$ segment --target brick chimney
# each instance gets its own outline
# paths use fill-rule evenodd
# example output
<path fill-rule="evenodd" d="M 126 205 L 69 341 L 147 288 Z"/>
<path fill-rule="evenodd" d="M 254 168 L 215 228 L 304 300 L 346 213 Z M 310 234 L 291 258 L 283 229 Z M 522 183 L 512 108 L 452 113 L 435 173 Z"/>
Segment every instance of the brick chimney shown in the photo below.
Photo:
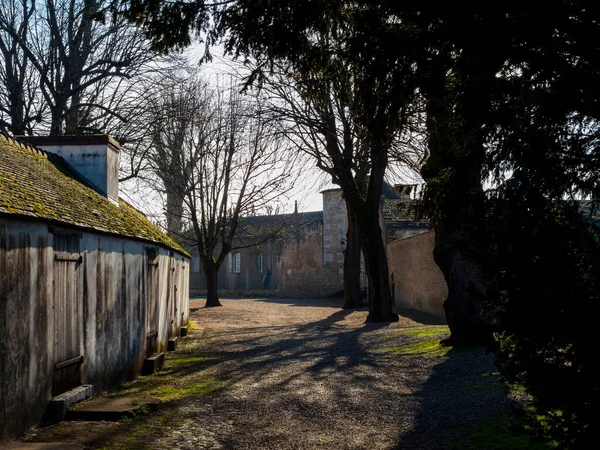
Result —
<path fill-rule="evenodd" d="M 73 136 L 20 136 L 19 139 L 46 151 L 60 155 L 69 165 L 76 172 L 98 192 L 118 207 L 119 181 L 119 159 L 120 145 L 116 140 L 107 135 L 75 135 Z"/>

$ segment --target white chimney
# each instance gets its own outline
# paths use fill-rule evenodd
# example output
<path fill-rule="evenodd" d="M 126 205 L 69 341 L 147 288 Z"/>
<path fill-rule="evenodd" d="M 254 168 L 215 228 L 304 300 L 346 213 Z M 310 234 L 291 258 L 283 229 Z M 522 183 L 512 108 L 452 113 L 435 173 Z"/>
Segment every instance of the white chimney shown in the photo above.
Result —
<path fill-rule="evenodd" d="M 114 139 L 107 135 L 75 135 L 73 136 L 20 136 L 19 139 L 44 150 L 61 156 L 69 165 L 75 171 L 98 192 L 118 207 L 119 185 L 119 160 L 120 144 Z"/>

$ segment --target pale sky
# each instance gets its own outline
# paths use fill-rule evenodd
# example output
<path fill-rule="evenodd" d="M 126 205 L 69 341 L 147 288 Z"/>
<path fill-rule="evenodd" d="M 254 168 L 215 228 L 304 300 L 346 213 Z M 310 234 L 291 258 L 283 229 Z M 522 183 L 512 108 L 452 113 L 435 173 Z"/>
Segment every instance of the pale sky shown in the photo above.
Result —
<path fill-rule="evenodd" d="M 282 209 L 277 213 L 290 213 L 294 211 L 295 202 L 298 203 L 298 212 L 319 211 L 323 208 L 321 191 L 338 187 L 329 182 L 329 177 L 316 167 L 311 160 L 307 159 L 303 166 L 297 169 L 303 171 L 302 177 L 296 184 L 293 190 L 281 198 Z M 141 186 L 134 179 L 121 184 L 121 193 L 124 198 L 146 214 L 157 223 L 164 220 L 162 209 L 162 201 L 159 194 L 146 187 Z M 207 78 L 216 80 L 233 73 L 243 73 L 244 69 L 242 65 L 222 56 L 222 49 L 216 46 L 213 50 L 213 62 L 202 65 L 202 70 Z M 200 46 L 194 46 L 184 53 L 191 62 L 198 61 L 203 52 Z M 398 182 L 406 182 L 415 183 L 419 180 L 405 180 L 401 178 L 389 180 L 393 183 Z"/>
<path fill-rule="evenodd" d="M 280 199 L 282 203 L 282 210 L 278 213 L 290 213 L 294 211 L 295 200 L 298 202 L 298 210 L 302 212 L 322 210 L 322 197 L 320 191 L 334 187 L 320 170 L 315 167 L 307 165 L 300 168 L 304 173 L 301 180 L 297 183 L 292 192 L 288 193 Z M 121 184 L 120 190 L 123 197 L 154 220 L 161 220 L 163 203 L 159 194 L 147 187 L 141 186 L 135 179 Z M 216 83 L 217 79 L 244 70 L 242 65 L 222 56 L 222 49 L 216 46 L 213 50 L 213 62 L 202 65 L 202 70 L 207 79 Z M 184 53 L 192 63 L 199 60 L 202 54 L 201 46 L 194 46 Z"/>

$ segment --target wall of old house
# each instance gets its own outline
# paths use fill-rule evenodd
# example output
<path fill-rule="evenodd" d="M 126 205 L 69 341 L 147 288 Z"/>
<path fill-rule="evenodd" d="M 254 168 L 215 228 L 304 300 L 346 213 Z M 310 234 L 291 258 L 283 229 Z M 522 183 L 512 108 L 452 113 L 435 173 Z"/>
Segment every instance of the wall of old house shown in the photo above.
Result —
<path fill-rule="evenodd" d="M 322 192 L 323 196 L 323 249 L 322 253 L 323 259 L 323 265 L 328 266 L 334 271 L 336 267 L 340 275 L 343 275 L 343 269 L 344 253 L 346 246 L 347 220 L 347 215 L 345 201 L 342 197 L 342 193 L 341 189 L 330 189 Z"/>
<path fill-rule="evenodd" d="M 281 276 L 281 280 L 278 291 L 278 295 L 284 297 L 323 297 L 341 295 L 343 288 L 343 275 L 340 271 L 340 266 L 333 262 L 324 265 L 323 259 L 324 235 L 323 222 L 315 221 L 297 232 L 293 238 L 289 238 L 282 242 L 283 246 L 281 257 L 277 265 L 277 270 Z"/>
<path fill-rule="evenodd" d="M 429 230 L 426 228 L 410 228 L 392 227 L 388 227 L 386 231 L 387 231 L 386 236 L 386 243 L 390 243 L 396 240 L 401 239 L 423 233 L 427 232 Z"/>
<path fill-rule="evenodd" d="M 156 245 L 131 239 L 78 230 L 74 228 L 52 227 L 46 223 L 0 218 L 0 439 L 13 438 L 39 422 L 47 403 L 61 387 L 67 370 L 66 383 L 75 381 L 95 385 L 99 390 L 111 387 L 138 375 L 145 357 L 149 351 L 165 351 L 169 337 L 178 335 L 180 327 L 188 323 L 189 297 L 189 260 L 185 256 Z M 82 362 L 65 369 L 56 370 L 56 364 L 82 356 Z M 155 330 L 156 336 L 148 338 Z"/>
<path fill-rule="evenodd" d="M 241 253 L 241 269 L 239 273 L 230 272 L 228 259 L 219 270 L 219 288 L 223 294 L 248 294 L 273 295 L 285 297 L 315 297 L 343 295 L 343 263 L 346 244 L 347 219 L 345 202 L 342 197 L 342 191 L 337 189 L 323 191 L 323 219 L 314 221 L 296 230 L 289 228 L 285 237 L 272 239 L 255 246 L 233 251 Z M 202 272 L 191 274 L 191 294 L 206 295 L 206 279 Z M 262 273 L 256 269 L 256 255 L 259 251 L 263 253 L 264 269 Z M 265 289 L 263 284 L 268 269 L 270 271 L 269 281 Z"/>
<path fill-rule="evenodd" d="M 435 235 L 433 231 L 429 231 L 392 242 L 388 244 L 387 251 L 390 275 L 394 281 L 395 305 L 431 313 L 445 317 L 442 305 L 447 295 L 447 286 L 443 276 L 433 258 L 433 251 Z"/>
<path fill-rule="evenodd" d="M 316 221 L 298 231 L 295 235 L 282 242 L 282 248 L 277 271 L 280 275 L 281 279 L 277 295 L 288 297 L 321 297 L 343 295 L 343 265 L 346 242 L 347 219 L 345 202 L 342 197 L 342 191 L 338 189 L 322 191 L 323 197 L 323 220 Z"/>
<path fill-rule="evenodd" d="M 278 244 L 272 240 L 268 240 L 259 244 L 253 246 L 232 251 L 231 254 L 240 253 L 241 257 L 240 272 L 236 273 L 230 270 L 230 261 L 228 257 L 220 268 L 218 275 L 218 289 L 227 294 L 227 291 L 245 291 L 276 290 L 278 285 L 279 275 L 273 268 L 278 258 Z M 198 294 L 205 295 L 207 286 L 206 279 L 200 263 L 198 272 L 192 272 L 190 275 L 190 290 L 193 295 Z M 263 270 L 259 271 L 257 267 L 257 253 L 263 253 Z M 263 288 L 263 284 L 266 280 L 266 288 Z M 197 254 L 192 252 L 193 257 Z"/>

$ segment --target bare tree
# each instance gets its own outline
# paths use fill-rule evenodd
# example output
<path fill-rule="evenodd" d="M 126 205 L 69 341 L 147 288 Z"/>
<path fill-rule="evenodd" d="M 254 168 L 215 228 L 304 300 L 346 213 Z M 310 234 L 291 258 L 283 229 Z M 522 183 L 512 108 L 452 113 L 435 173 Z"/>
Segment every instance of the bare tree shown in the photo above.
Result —
<path fill-rule="evenodd" d="M 150 49 L 141 31 L 130 25 L 116 11 L 108 12 L 112 2 L 105 0 L 6 0 L 0 10 L 0 52 L 2 56 L 2 66 L 7 68 L 2 74 L 9 102 L 7 115 L 11 120 L 10 127 L 19 133 L 28 131 L 27 124 L 31 117 L 39 118 L 39 107 L 34 116 L 22 114 L 28 112 L 28 103 L 17 98 L 22 93 L 27 93 L 33 79 L 37 82 L 35 103 L 43 104 L 43 111 L 49 113 L 43 115 L 43 124 L 53 135 L 105 131 L 101 126 L 108 116 L 126 120 L 115 105 L 116 99 L 122 99 L 122 88 L 128 84 L 118 81 L 130 79 L 144 70 L 146 64 L 158 57 Z M 27 76 L 30 70 L 35 72 L 34 76 Z"/>
<path fill-rule="evenodd" d="M 167 197 L 168 222 L 177 228 L 181 220 L 193 230 L 187 237 L 190 243 L 196 245 L 207 281 L 207 306 L 220 306 L 217 288 L 217 274 L 230 251 L 257 244 L 269 236 L 259 236 L 251 242 L 239 239 L 238 230 L 242 216 L 266 210 L 292 188 L 301 171 L 293 168 L 293 152 L 275 136 L 272 123 L 264 119 L 259 101 L 244 96 L 231 87 L 224 90 L 212 90 L 204 83 L 196 81 L 183 85 L 176 93 L 167 93 L 164 103 L 171 112 L 164 122 L 156 125 L 155 153 L 153 157 Z M 157 161 L 163 162 L 160 169 Z M 179 209 L 181 199 L 184 205 Z"/>
<path fill-rule="evenodd" d="M 29 28 L 35 9 L 35 3 L 24 0 L 9 0 L 0 4 L 0 23 L 9 24 L 13 32 L 8 32 L 0 25 L 0 130 L 7 131 L 15 135 L 29 134 L 34 124 L 41 121 L 42 109 L 37 93 L 39 84 L 39 77 L 26 56 L 21 44 L 29 42 Z"/>
<path fill-rule="evenodd" d="M 270 98 L 270 111 L 278 120 L 279 128 L 298 148 L 312 156 L 321 170 L 330 175 L 333 183 L 341 187 L 346 204 L 348 221 L 347 242 L 344 264 L 344 307 L 348 308 L 360 306 L 360 290 L 359 279 L 361 250 L 364 257 L 371 293 L 369 300 L 370 312 L 368 321 L 395 320 L 392 313 L 387 261 L 378 219 L 379 197 L 385 172 L 390 170 L 389 158 L 394 165 L 416 171 L 424 156 L 418 147 L 412 144 L 410 120 L 415 117 L 412 113 L 413 104 L 407 103 L 397 110 L 397 116 L 385 117 L 390 122 L 383 141 L 375 142 L 372 130 L 365 126 L 364 118 L 356 103 L 356 88 L 351 71 L 343 67 L 338 67 L 340 76 L 336 78 L 323 77 L 318 73 L 301 75 L 293 71 L 293 65 L 274 65 L 261 86 Z"/>
<path fill-rule="evenodd" d="M 187 79 L 181 77 L 178 83 L 170 85 L 163 83 L 160 92 L 156 92 L 154 100 L 149 105 L 149 147 L 145 157 L 149 161 L 153 173 L 159 177 L 164 187 L 166 227 L 167 233 L 174 238 L 181 236 L 183 229 L 185 189 L 189 183 L 190 172 L 199 157 L 198 153 L 210 137 L 213 117 L 213 96 L 206 82 L 200 78 L 193 76 Z M 192 147 L 197 147 L 195 152 Z"/>

